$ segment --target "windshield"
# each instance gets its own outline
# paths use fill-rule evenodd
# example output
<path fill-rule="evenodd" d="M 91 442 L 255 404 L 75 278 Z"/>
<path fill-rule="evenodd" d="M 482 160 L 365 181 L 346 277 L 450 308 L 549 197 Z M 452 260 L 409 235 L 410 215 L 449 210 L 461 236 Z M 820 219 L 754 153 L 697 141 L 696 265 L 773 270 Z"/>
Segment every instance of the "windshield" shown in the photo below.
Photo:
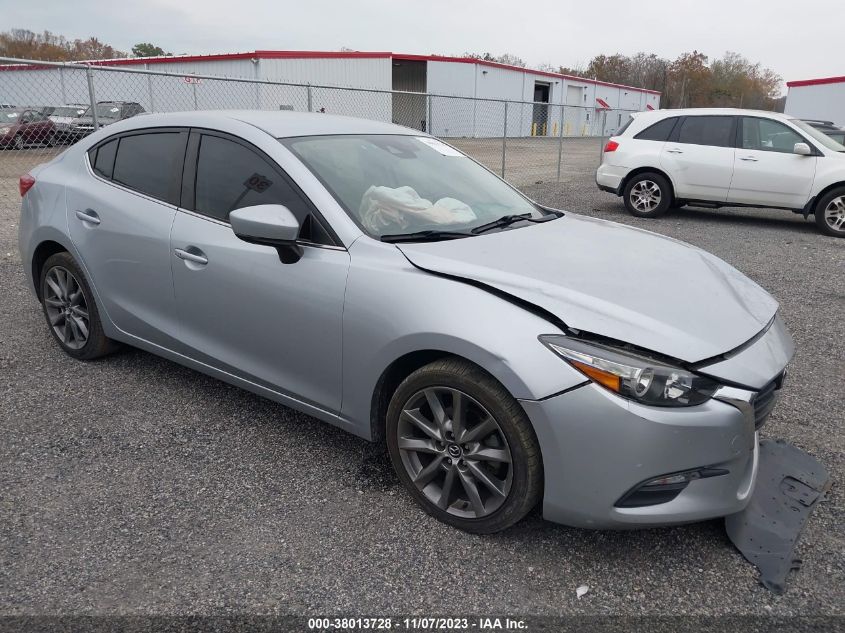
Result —
<path fill-rule="evenodd" d="M 120 108 L 117 106 L 109 104 L 98 104 L 96 110 L 98 118 L 119 118 Z M 89 107 L 84 111 L 84 116 L 90 117 L 93 116 L 91 107 Z"/>
<path fill-rule="evenodd" d="M 18 122 L 22 112 L 16 111 L 0 111 L 0 122 L 7 124 L 14 123 Z"/>
<path fill-rule="evenodd" d="M 428 231 L 464 232 L 508 215 L 525 215 L 534 218 L 543 217 L 543 211 L 511 187 L 462 153 L 434 138 L 399 135 L 342 135 L 280 139 L 322 182 L 357 224 L 373 237 Z"/>
<path fill-rule="evenodd" d="M 828 149 L 838 152 L 845 152 L 845 147 L 814 127 L 801 120 L 795 119 L 791 119 L 791 122 L 816 141 Z"/>
<path fill-rule="evenodd" d="M 63 117 L 79 117 L 86 113 L 86 108 L 82 107 L 58 107 L 54 108 L 51 108 L 50 116 Z M 98 113 L 99 116 L 99 110 Z"/>

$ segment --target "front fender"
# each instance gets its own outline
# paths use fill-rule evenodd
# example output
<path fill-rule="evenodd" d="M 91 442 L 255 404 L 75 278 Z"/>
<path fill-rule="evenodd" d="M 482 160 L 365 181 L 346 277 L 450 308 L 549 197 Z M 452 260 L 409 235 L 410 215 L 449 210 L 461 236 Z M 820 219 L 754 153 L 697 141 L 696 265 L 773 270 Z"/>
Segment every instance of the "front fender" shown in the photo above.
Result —
<path fill-rule="evenodd" d="M 457 355 L 477 364 L 498 380 L 515 398 L 533 400 L 543 398 L 584 382 L 584 377 L 544 347 L 537 339 L 540 334 L 560 332 L 559 328 L 544 318 L 481 288 L 420 270 L 412 265 L 396 247 L 365 238 L 357 240 L 350 250 L 352 261 L 347 285 L 343 323 L 343 385 L 342 414 L 368 437 L 373 393 L 385 369 L 398 359 L 413 352 L 432 351 Z"/>

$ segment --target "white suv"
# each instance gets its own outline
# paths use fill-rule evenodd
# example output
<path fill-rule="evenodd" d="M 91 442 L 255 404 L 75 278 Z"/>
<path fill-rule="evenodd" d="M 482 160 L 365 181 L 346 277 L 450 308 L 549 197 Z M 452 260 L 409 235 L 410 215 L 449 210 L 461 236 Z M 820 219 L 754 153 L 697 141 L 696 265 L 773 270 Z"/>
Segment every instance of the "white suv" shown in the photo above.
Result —
<path fill-rule="evenodd" d="M 670 209 L 686 205 L 710 207 L 741 206 L 789 209 L 807 216 L 814 212 L 817 225 L 827 235 L 845 238 L 845 147 L 802 121 L 772 112 L 732 109 L 679 109 L 636 113 L 606 144 L 596 178 L 599 188 L 623 197 L 625 206 L 631 214 L 641 217 L 657 217 Z"/>

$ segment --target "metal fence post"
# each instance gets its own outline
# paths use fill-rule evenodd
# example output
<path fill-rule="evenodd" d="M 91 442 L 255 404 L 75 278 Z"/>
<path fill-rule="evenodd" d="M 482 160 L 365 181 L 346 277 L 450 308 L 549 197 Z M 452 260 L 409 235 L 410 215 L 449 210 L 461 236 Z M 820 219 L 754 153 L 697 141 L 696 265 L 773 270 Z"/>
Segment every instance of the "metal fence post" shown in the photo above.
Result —
<path fill-rule="evenodd" d="M 155 112 L 155 104 L 154 99 L 153 88 L 152 75 L 148 73 L 147 78 L 149 97 L 150 112 Z M 145 64 L 145 69 L 149 70 L 149 64 Z"/>
<path fill-rule="evenodd" d="M 309 83 L 307 86 L 307 106 L 308 112 L 313 112 L 312 89 L 311 85 Z"/>
<path fill-rule="evenodd" d="M 560 182 L 562 165 L 563 134 L 564 116 L 564 110 L 565 106 L 561 105 L 560 108 L 560 123 L 558 133 L 559 131 L 559 142 L 557 162 L 557 182 Z"/>
<path fill-rule="evenodd" d="M 193 104 L 195 112 L 197 110 L 198 110 L 197 87 L 196 81 L 192 81 L 191 85 L 192 87 Z"/>
<path fill-rule="evenodd" d="M 429 93 L 427 96 L 427 111 L 426 132 L 434 136 L 433 127 L 431 123 L 432 119 L 432 97 Z"/>
<path fill-rule="evenodd" d="M 92 117 L 93 127 L 95 131 L 99 129 L 99 125 L 97 109 L 97 105 L 94 87 L 93 74 L 90 66 L 86 66 L 86 76 L 89 96 L 89 100 L 92 112 Z"/>
<path fill-rule="evenodd" d="M 64 71 L 64 67 L 60 65 L 59 70 L 59 74 L 61 87 L 62 99 L 62 105 L 67 104 L 67 100 L 65 80 Z"/>
<path fill-rule="evenodd" d="M 602 110 L 602 120 L 601 127 L 599 131 L 599 141 L 600 139 L 599 148 L 600 151 L 599 156 L 599 165 L 603 159 L 604 147 L 604 139 L 605 135 L 607 114 L 607 110 Z"/>
<path fill-rule="evenodd" d="M 508 103 L 506 100 L 504 103 L 504 115 L 503 138 L 502 152 L 501 173 L 501 177 L 504 178 L 506 169 L 506 146 L 508 126 Z"/>

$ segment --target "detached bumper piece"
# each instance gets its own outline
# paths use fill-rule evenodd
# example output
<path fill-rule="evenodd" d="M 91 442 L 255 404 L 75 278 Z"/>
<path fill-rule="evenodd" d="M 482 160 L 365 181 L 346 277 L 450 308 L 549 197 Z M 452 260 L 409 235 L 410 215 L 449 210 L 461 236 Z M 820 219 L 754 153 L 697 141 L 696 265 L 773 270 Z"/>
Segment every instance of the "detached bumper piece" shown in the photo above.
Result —
<path fill-rule="evenodd" d="M 761 583 L 776 594 L 784 593 L 788 571 L 800 568 L 801 560 L 794 558 L 794 549 L 800 534 L 811 512 L 830 487 L 830 477 L 823 465 L 814 458 L 796 447 L 783 441 L 763 440 L 760 444 L 759 470 L 756 487 L 745 510 L 725 518 L 727 535 L 745 558 L 759 569 Z"/>

